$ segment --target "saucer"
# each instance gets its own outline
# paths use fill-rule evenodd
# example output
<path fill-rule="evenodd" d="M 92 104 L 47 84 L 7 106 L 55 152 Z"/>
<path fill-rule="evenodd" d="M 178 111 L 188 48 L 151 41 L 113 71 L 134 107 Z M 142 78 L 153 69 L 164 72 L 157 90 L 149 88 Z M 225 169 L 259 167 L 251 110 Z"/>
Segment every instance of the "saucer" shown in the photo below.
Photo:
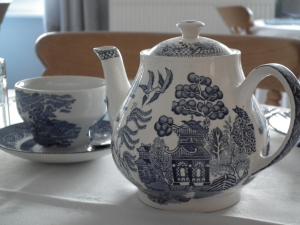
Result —
<path fill-rule="evenodd" d="M 8 153 L 21 158 L 39 162 L 48 163 L 69 163 L 82 162 L 92 160 L 97 158 L 102 155 L 102 150 L 110 147 L 110 143 L 101 144 L 97 139 L 104 131 L 106 136 L 111 130 L 109 122 L 104 120 L 101 120 L 96 123 L 90 131 L 91 140 L 91 144 L 84 146 L 80 146 L 76 148 L 63 149 L 58 147 L 45 147 L 40 145 L 34 141 L 29 124 L 24 122 L 8 126 L 0 129 L 0 149 Z"/>

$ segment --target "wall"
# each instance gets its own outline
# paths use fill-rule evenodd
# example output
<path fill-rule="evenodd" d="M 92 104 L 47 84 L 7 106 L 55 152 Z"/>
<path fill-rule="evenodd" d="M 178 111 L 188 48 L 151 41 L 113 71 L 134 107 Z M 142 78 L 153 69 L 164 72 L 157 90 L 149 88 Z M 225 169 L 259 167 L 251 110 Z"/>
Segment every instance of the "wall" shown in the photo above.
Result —
<path fill-rule="evenodd" d="M 111 31 L 133 31 L 166 32 L 178 32 L 175 24 L 180 21 L 193 19 L 200 20 L 206 23 L 206 25 L 203 29 L 203 33 L 220 34 L 229 34 L 229 30 L 224 23 L 217 11 L 217 6 L 232 5 L 244 5 L 253 10 L 254 18 L 273 18 L 275 13 L 275 0 L 212 0 L 133 0 L 109 0 L 109 26 Z"/>
<path fill-rule="evenodd" d="M 4 20 L 1 26 L 0 33 L 0 56 L 6 59 L 7 66 L 7 70 L 8 82 L 9 88 L 12 88 L 17 81 L 23 79 L 36 76 L 40 76 L 43 71 L 43 67 L 39 61 L 36 55 L 35 50 L 35 42 L 38 36 L 44 32 L 43 27 L 43 21 L 41 16 L 13 16 L 7 15 Z"/>

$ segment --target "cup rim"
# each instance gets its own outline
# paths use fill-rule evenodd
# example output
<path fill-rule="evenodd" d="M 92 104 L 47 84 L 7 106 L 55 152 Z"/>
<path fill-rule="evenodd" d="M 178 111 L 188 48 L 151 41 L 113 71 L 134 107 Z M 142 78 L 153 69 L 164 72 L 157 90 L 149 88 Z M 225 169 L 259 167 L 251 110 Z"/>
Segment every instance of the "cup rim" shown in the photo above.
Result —
<path fill-rule="evenodd" d="M 90 90 L 95 90 L 100 88 L 104 88 L 106 85 L 105 79 L 98 77 L 87 76 L 79 75 L 50 75 L 52 76 L 47 76 L 35 77 L 27 78 L 16 82 L 14 86 L 15 90 L 19 90 L 31 92 L 50 93 L 54 93 L 52 92 L 59 93 L 72 92 L 76 93 L 85 91 Z M 34 88 L 26 86 L 25 84 L 36 80 L 40 80 L 49 79 L 49 80 L 54 79 L 75 79 L 87 79 L 100 81 L 99 85 L 98 85 L 94 82 L 92 82 L 94 86 L 95 87 L 89 87 L 73 89 L 52 89 Z M 94 85 L 96 84 L 97 86 Z"/>

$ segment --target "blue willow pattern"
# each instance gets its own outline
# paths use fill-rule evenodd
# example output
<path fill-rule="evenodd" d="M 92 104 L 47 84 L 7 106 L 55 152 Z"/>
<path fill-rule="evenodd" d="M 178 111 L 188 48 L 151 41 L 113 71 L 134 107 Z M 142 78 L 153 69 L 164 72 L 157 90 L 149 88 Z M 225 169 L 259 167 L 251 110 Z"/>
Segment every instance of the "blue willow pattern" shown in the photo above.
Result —
<path fill-rule="evenodd" d="M 65 121 L 57 120 L 55 113 L 69 113 L 75 100 L 71 95 L 61 95 L 39 94 L 37 93 L 31 94 L 18 90 L 16 93 L 16 97 L 23 100 L 18 101 L 18 103 L 23 105 L 18 106 L 18 110 L 23 114 L 28 113 L 29 120 L 32 121 L 32 131 L 33 132 L 35 141 L 40 144 L 48 147 L 52 146 L 63 147 L 67 147 L 72 144 L 73 140 L 77 138 L 81 130 L 81 128 L 75 124 Z M 49 137 L 54 137 L 50 139 Z"/>
<path fill-rule="evenodd" d="M 223 93 L 218 86 L 213 84 L 211 79 L 205 76 L 189 73 L 187 77 L 188 84 L 179 84 L 175 86 L 175 96 L 170 109 L 174 116 L 161 115 L 155 123 L 153 128 L 157 134 L 152 143 L 141 143 L 139 139 L 128 138 L 130 145 L 125 144 L 127 150 L 122 152 L 124 157 L 120 157 L 120 144 L 114 143 L 114 157 L 118 157 L 119 166 L 129 179 L 139 187 L 152 201 L 162 204 L 173 202 L 184 202 L 194 198 L 199 198 L 215 194 L 240 184 L 247 176 L 249 172 L 249 155 L 256 151 L 256 143 L 254 127 L 246 111 L 237 106 L 232 109 L 233 113 L 229 117 L 229 111 L 223 100 Z M 139 85 L 144 94 L 141 105 L 145 106 L 153 102 L 163 93 L 163 82 L 154 88 L 155 77 L 153 71 L 148 71 L 149 77 L 147 84 Z M 144 123 L 135 130 L 128 130 L 128 119 L 132 117 L 131 113 L 138 109 L 136 105 L 128 116 L 126 124 L 121 129 L 119 133 L 124 136 L 123 130 L 127 130 L 131 136 L 136 136 L 139 129 L 145 129 L 151 118 L 151 111 L 143 111 L 145 118 Z M 173 133 L 179 138 L 174 149 L 166 145 L 165 138 L 171 135 Z M 211 121 L 223 120 L 225 125 L 218 127 L 211 127 Z M 180 115 L 186 118 L 179 125 L 175 118 Z M 139 179 L 143 186 L 133 179 L 132 173 L 138 174 Z M 168 78 L 162 79 L 162 75 L 158 72 L 158 79 L 167 82 Z M 166 68 L 167 75 L 173 73 Z M 166 86 L 170 87 L 171 79 Z M 123 140 L 119 136 L 118 140 Z"/>
<path fill-rule="evenodd" d="M 208 40 L 205 41 L 207 42 L 201 43 L 202 42 L 189 43 L 181 41 L 177 43 L 170 43 L 164 44 L 155 50 L 153 54 L 161 56 L 184 57 L 189 57 L 214 56 L 227 55 L 228 53 L 224 48 L 220 47 L 220 45 L 214 41 Z"/>
<path fill-rule="evenodd" d="M 114 49 L 110 49 L 104 50 L 94 49 L 94 52 L 95 50 L 98 56 L 99 56 L 101 60 L 106 60 L 117 57 L 120 57 L 120 55 L 117 49 L 115 47 Z"/>
<path fill-rule="evenodd" d="M 145 103 L 147 105 L 157 100 L 169 87 L 173 79 L 172 71 L 167 68 L 165 68 L 166 75 L 165 80 L 159 70 L 158 72 L 158 78 L 157 85 L 158 86 L 154 87 L 154 71 L 148 71 L 149 77 L 147 84 L 141 84 L 137 87 L 140 87 L 144 93 L 142 101 L 142 107 L 140 108 L 136 107 L 137 103 L 134 103 L 130 112 L 126 119 L 125 123 L 120 129 L 118 133 L 117 142 L 113 142 L 112 146 L 114 149 L 113 153 L 113 157 L 118 159 L 117 166 L 121 167 L 121 171 L 125 172 L 127 177 L 131 177 L 130 171 L 136 171 L 136 166 L 134 162 L 136 160 L 136 156 L 132 155 L 129 151 L 125 151 L 121 156 L 120 150 L 124 144 L 128 150 L 132 151 L 136 148 L 134 147 L 141 141 L 137 138 L 133 138 L 138 134 L 138 131 L 142 129 L 146 129 L 147 123 L 151 121 L 152 117 L 151 114 L 153 109 L 145 110 L 142 109 Z M 125 110 L 128 110 L 126 105 Z"/>
<path fill-rule="evenodd" d="M 159 70 L 158 73 L 158 83 L 156 87 L 152 86 L 154 85 L 154 76 L 155 78 L 154 72 L 150 70 L 148 71 L 149 77 L 149 79 L 146 85 L 144 84 L 140 84 L 139 87 L 143 90 L 144 94 L 142 102 L 142 105 L 151 103 L 158 99 L 161 94 L 162 94 L 167 90 L 171 83 L 173 79 L 173 76 L 172 71 L 167 68 L 165 68 L 166 73 L 166 77 L 165 80 Z"/>
<path fill-rule="evenodd" d="M 248 155 L 256 151 L 255 145 L 254 128 L 246 112 L 237 106 L 233 111 L 242 113 L 237 113 L 233 123 L 229 116 L 223 128 L 217 127 L 209 130 L 208 123 L 192 120 L 184 121 L 182 125 L 170 125 L 171 129 L 178 135 L 178 142 L 175 149 L 171 149 L 165 145 L 164 139 L 160 137 L 159 132 L 162 130 L 157 130 L 159 137 L 155 138 L 154 143 L 146 145 L 142 144 L 137 150 L 139 152 L 139 156 L 136 162 L 140 179 L 146 187 L 143 191 L 148 194 L 150 199 L 161 204 L 180 201 L 188 201 L 193 198 L 198 198 L 211 195 L 220 191 L 226 190 L 237 185 L 248 175 L 249 163 Z M 191 197 L 186 197 L 187 191 L 193 193 Z M 161 116 L 163 117 L 171 121 L 171 117 Z M 168 131 L 163 133 L 169 135 Z"/>

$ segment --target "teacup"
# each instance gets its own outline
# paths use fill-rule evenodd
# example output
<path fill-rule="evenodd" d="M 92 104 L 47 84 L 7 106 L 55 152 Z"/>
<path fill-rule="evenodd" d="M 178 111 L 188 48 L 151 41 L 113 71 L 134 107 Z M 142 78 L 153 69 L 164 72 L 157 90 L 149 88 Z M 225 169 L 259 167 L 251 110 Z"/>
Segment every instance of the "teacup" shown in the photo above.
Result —
<path fill-rule="evenodd" d="M 32 131 L 34 139 L 38 144 L 48 147 L 56 147 L 71 148 L 85 145 L 89 143 L 88 130 L 96 121 L 103 117 L 106 111 L 105 96 L 105 81 L 101 78 L 82 76 L 51 76 L 45 77 L 32 78 L 20 81 L 15 84 L 17 109 L 23 121 L 32 124 Z"/>

